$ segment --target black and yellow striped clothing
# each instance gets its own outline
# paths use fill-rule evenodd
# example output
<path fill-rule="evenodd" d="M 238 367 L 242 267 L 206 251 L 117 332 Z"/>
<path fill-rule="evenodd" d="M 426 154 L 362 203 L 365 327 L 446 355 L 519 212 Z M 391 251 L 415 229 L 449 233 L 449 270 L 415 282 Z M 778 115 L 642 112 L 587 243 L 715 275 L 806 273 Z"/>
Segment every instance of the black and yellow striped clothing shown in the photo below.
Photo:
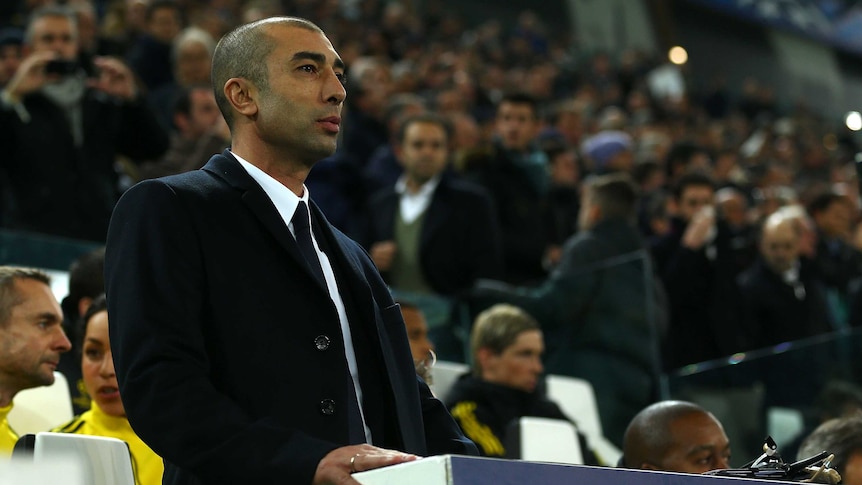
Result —
<path fill-rule="evenodd" d="M 11 456 L 13 448 L 18 439 L 18 436 L 10 427 L 7 420 L 7 416 L 13 407 L 13 403 L 11 403 L 5 407 L 0 407 L 0 458 Z"/>
<path fill-rule="evenodd" d="M 464 375 L 455 383 L 446 401 L 446 405 L 466 436 L 475 442 L 483 456 L 502 457 L 508 456 L 505 446 L 507 427 L 521 417 L 528 416 L 566 420 L 571 421 L 556 404 L 548 399 L 540 391 L 531 393 L 481 380 L 471 375 Z M 583 452 L 584 463 L 592 466 L 600 464 L 588 445 L 583 435 L 579 432 L 579 438 Z"/>
<path fill-rule="evenodd" d="M 116 417 L 105 414 L 94 401 L 90 410 L 78 416 L 68 423 L 51 431 L 57 432 L 116 438 L 125 441 L 129 446 L 135 471 L 136 485 L 161 485 L 164 468 L 162 459 L 149 448 L 136 434 L 125 417 Z"/>

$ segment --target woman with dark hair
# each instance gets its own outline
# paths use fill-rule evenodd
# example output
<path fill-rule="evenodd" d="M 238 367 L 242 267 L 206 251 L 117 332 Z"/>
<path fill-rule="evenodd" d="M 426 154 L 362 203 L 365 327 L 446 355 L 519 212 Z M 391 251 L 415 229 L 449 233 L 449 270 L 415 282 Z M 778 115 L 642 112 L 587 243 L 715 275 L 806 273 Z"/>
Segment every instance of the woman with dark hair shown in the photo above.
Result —
<path fill-rule="evenodd" d="M 156 485 L 162 483 L 163 461 L 135 433 L 128 422 L 120 395 L 112 357 L 108 327 L 108 316 L 105 297 L 103 295 L 96 298 L 83 316 L 79 335 L 84 336 L 78 347 L 81 351 L 81 369 L 86 390 L 92 400 L 90 410 L 81 414 L 68 423 L 54 430 L 58 432 L 110 437 L 125 441 L 129 446 L 137 485 Z"/>

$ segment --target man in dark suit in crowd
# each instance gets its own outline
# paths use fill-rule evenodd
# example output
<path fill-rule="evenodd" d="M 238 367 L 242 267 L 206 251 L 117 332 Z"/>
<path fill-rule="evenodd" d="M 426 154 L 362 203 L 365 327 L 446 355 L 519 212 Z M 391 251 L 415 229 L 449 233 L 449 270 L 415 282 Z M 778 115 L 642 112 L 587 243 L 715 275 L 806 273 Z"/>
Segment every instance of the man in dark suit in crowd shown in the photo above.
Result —
<path fill-rule="evenodd" d="M 477 278 L 500 277 L 502 272 L 502 251 L 499 240 L 500 233 L 489 196 L 482 188 L 462 181 L 446 171 L 449 155 L 450 125 L 442 118 L 433 114 L 420 114 L 406 119 L 400 127 L 397 153 L 406 173 L 393 188 L 379 193 L 370 202 L 371 225 L 370 254 L 386 280 L 393 288 L 423 294 L 453 296 L 471 287 Z"/>
<path fill-rule="evenodd" d="M 165 459 L 165 484 L 266 483 L 357 483 L 348 474 L 416 459 L 416 454 L 477 453 L 442 406 L 416 376 L 401 315 L 374 266 L 360 246 L 333 228 L 311 201 L 303 182 L 316 161 L 334 153 L 345 95 L 343 62 L 319 27 L 303 19 L 279 17 L 244 25 L 222 38 L 214 54 L 212 79 L 217 100 L 232 133 L 232 149 L 212 158 L 202 170 L 144 182 L 130 189 L 117 205 L 107 242 L 106 283 L 117 373 L 128 418 L 142 439 Z"/>
<path fill-rule="evenodd" d="M 474 292 L 477 307 L 495 301 L 506 301 L 522 308 L 539 322 L 547 337 L 548 347 L 545 368 L 549 373 L 573 376 L 588 380 L 595 389 L 605 435 L 618 445 L 629 421 L 641 408 L 655 400 L 659 393 L 659 374 L 660 302 L 656 281 L 647 262 L 648 254 L 635 226 L 636 189 L 630 178 L 623 174 L 611 174 L 589 179 L 582 194 L 578 233 L 566 242 L 560 263 L 545 281 L 535 288 L 509 287 L 482 280 Z"/>
<path fill-rule="evenodd" d="M 499 223 L 503 250 L 504 272 L 503 280 L 512 284 L 533 284 L 543 279 L 546 274 L 543 263 L 548 255 L 549 245 L 546 240 L 543 218 L 543 206 L 550 187 L 547 156 L 537 147 L 536 138 L 540 125 L 540 119 L 536 100 L 524 93 L 512 93 L 503 97 L 497 107 L 494 129 L 495 137 L 491 152 L 471 156 L 465 162 L 465 172 L 468 177 L 486 189 L 491 197 Z"/>
<path fill-rule="evenodd" d="M 797 221 L 787 214 L 787 209 L 780 209 L 767 218 L 762 227 L 759 247 L 760 256 L 753 266 L 739 275 L 736 282 L 739 286 L 741 317 L 739 325 L 735 330 L 743 340 L 740 350 L 747 351 L 832 331 L 831 316 L 828 308 L 823 284 L 809 262 L 800 258 L 799 243 L 801 236 Z M 794 375 L 793 382 L 798 382 L 799 377 Z"/>

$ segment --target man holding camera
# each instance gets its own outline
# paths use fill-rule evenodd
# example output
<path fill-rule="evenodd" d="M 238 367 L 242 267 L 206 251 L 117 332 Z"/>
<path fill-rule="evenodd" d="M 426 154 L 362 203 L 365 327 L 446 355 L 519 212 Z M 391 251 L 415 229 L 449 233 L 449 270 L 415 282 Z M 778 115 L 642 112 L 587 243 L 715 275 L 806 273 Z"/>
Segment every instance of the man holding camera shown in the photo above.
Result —
<path fill-rule="evenodd" d="M 168 148 L 168 137 L 136 88 L 134 78 L 129 68 L 117 59 L 99 58 L 94 59 L 97 77 L 90 80 L 76 61 L 79 49 L 75 16 L 62 7 L 48 6 L 33 13 L 25 34 L 24 59 L 13 77 L 0 94 L 0 145 L 7 156 L 0 158 L 0 168 L 9 184 L 10 204 L 3 220 L 9 228 L 104 242 L 111 212 L 119 194 L 118 176 L 114 167 L 117 155 L 122 154 L 133 160 L 157 158 Z"/>

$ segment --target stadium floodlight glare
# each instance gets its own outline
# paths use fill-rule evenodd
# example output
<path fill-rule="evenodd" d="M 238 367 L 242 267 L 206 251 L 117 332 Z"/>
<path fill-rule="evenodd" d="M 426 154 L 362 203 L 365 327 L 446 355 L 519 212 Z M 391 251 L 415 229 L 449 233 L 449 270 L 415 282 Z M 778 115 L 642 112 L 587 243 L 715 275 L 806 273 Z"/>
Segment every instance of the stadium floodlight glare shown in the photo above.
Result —
<path fill-rule="evenodd" d="M 674 64 L 678 65 L 682 65 L 686 63 L 688 59 L 688 53 L 683 47 L 679 46 L 675 46 L 670 48 L 668 52 L 668 57 L 670 61 Z"/>
<path fill-rule="evenodd" d="M 859 131 L 862 127 L 862 114 L 857 111 L 851 111 L 846 114 L 845 119 L 845 123 L 848 129 L 855 131 Z"/>

